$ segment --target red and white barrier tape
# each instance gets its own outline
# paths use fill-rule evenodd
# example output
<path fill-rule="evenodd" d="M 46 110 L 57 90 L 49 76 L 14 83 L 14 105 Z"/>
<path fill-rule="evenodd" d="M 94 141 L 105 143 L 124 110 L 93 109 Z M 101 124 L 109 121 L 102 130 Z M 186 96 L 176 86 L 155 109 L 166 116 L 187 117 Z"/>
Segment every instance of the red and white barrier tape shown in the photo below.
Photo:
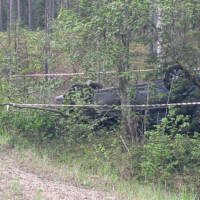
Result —
<path fill-rule="evenodd" d="M 86 73 L 81 72 L 79 73 L 67 73 L 53 74 L 28 74 L 20 75 L 18 76 L 25 77 L 41 77 L 56 76 L 72 76 L 79 75 L 83 75 Z"/>
<path fill-rule="evenodd" d="M 15 75 L 13 76 L 28 77 L 42 77 L 57 76 L 73 76 L 80 75 L 84 75 L 87 73 L 81 72 L 77 73 L 63 73 L 49 74 L 29 74 L 19 75 Z M 105 72 L 98 72 L 98 74 L 100 74 L 107 73 L 105 74 L 115 73 L 114 71 L 109 71 Z"/>
<path fill-rule="evenodd" d="M 45 107 L 116 107 L 116 104 L 115 106 L 109 105 L 91 105 L 93 104 L 89 105 L 70 105 L 58 104 L 60 105 L 56 104 L 28 104 L 20 103 L 22 104 L 14 103 L 10 103 L 7 105 L 18 106 L 23 106 L 21 107 L 25 106 L 34 107 L 40 106 Z M 120 105 L 117 107 L 163 107 L 174 106 L 178 106 L 195 105 L 200 105 L 200 102 L 188 102 L 186 103 L 177 103 L 161 104 L 155 104 L 139 105 Z"/>
<path fill-rule="evenodd" d="M 61 73 L 45 74 L 31 74 L 17 75 L 13 75 L 13 76 L 28 77 L 42 77 L 57 76 L 74 76 L 79 75 L 83 75 L 87 74 L 83 72 L 79 72 L 77 73 Z M 152 71 L 156 69 L 147 69 L 145 70 L 130 70 L 133 72 L 139 72 Z M 117 72 L 113 71 L 108 71 L 106 72 L 97 72 L 95 73 L 102 74 L 113 74 Z"/>
<path fill-rule="evenodd" d="M 23 77 L 42 77 L 57 76 L 74 76 L 79 75 L 83 75 L 87 74 L 83 72 L 80 72 L 76 73 L 62 73 L 46 74 L 31 74 L 17 75 L 13 75 L 14 77 L 18 76 Z M 158 69 L 146 69 L 142 70 L 138 69 L 140 70 L 132 70 L 129 72 L 147 72 L 156 70 Z M 95 72 L 98 74 L 105 74 L 103 73 L 109 74 L 113 74 L 117 72 L 113 71 L 108 71 L 106 72 Z M 200 70 L 199 68 L 195 70 Z"/>

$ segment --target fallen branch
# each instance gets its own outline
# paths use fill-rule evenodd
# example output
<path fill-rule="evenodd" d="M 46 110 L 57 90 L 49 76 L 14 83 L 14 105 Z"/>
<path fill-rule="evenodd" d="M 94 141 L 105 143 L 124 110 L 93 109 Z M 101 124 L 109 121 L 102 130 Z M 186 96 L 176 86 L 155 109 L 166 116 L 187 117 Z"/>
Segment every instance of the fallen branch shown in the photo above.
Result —
<path fill-rule="evenodd" d="M 122 135 L 120 135 L 120 140 L 121 138 L 122 142 L 128 153 L 130 156 L 130 152 L 124 140 L 123 139 Z"/>
<path fill-rule="evenodd" d="M 57 113 L 64 117 L 68 117 L 70 116 L 66 114 L 60 111 L 60 110 L 48 108 L 38 107 L 26 106 L 22 106 L 11 103 L 6 103 L 4 104 L 0 104 L 0 106 L 9 106 L 7 105 L 12 106 L 18 108 L 24 108 L 33 109 L 46 111 L 51 112 Z"/>

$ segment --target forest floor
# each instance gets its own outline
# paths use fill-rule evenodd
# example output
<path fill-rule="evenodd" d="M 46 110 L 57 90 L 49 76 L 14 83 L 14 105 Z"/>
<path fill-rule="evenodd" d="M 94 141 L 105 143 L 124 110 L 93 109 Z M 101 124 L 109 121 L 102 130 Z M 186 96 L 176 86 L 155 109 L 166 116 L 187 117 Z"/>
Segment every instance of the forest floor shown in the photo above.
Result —
<path fill-rule="evenodd" d="M 65 180 L 59 179 L 54 172 L 47 172 L 46 175 L 38 173 L 38 169 L 34 170 L 34 167 L 29 167 L 30 164 L 21 161 L 18 157 L 13 150 L 9 151 L 0 151 L 0 199 L 3 200 L 86 200 L 120 200 L 121 198 L 117 197 L 117 195 L 103 191 L 99 191 L 89 187 L 84 187 L 69 181 L 70 180 Z"/>

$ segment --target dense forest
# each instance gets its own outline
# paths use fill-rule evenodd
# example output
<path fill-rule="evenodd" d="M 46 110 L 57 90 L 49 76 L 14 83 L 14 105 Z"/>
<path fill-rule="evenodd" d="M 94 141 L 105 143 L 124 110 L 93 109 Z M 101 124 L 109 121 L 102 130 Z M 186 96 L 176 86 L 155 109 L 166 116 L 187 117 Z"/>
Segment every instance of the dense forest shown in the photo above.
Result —
<path fill-rule="evenodd" d="M 48 19 L 54 19 L 57 17 L 61 7 L 66 8 L 68 9 L 72 7 L 73 3 L 72 1 L 68 0 L 67 1 L 63 0 L 54 0 L 50 1 L 46 0 L 47 1 L 39 0 L 16 0 L 18 1 L 12 0 L 1 0 L 0 3 L 0 8 L 1 12 L 0 19 L 0 29 L 1 31 L 5 31 L 12 27 L 10 26 L 15 23 L 18 23 L 19 26 L 23 28 L 29 28 L 29 30 L 44 29 L 45 29 L 45 26 Z"/>
<path fill-rule="evenodd" d="M 188 96 L 183 96 L 185 89 L 178 93 L 182 102 L 198 102 L 200 84 L 197 78 L 200 66 L 200 0 L 123 0 L 0 0 L 0 110 L 1 114 L 0 121 L 2 128 L 0 133 L 7 133 L 13 135 L 12 145 L 14 146 L 17 137 L 27 140 L 39 146 L 47 142 L 62 144 L 62 150 L 70 154 L 80 149 L 79 153 L 86 157 L 93 156 L 100 162 L 107 161 L 117 169 L 120 177 L 130 179 L 135 178 L 141 181 L 147 181 L 164 184 L 169 183 L 173 188 L 173 182 L 178 176 L 180 183 L 185 183 L 190 191 L 193 187 L 197 193 L 200 186 L 199 181 L 199 162 L 200 138 L 196 125 L 199 121 L 199 106 L 177 107 L 168 107 L 165 117 L 153 126 L 149 126 L 149 111 L 147 106 L 142 115 L 132 108 L 124 106 L 134 104 L 131 98 L 137 91 L 129 86 L 141 82 L 163 78 L 167 70 L 172 66 L 180 67 L 189 83 L 178 83 L 187 86 L 196 85 L 195 90 Z M 83 86 L 89 80 L 97 82 L 105 87 L 118 87 L 120 95 L 120 105 L 115 105 L 123 114 L 113 123 L 108 125 L 106 117 L 96 118 L 86 114 L 88 110 L 84 107 L 56 107 L 49 106 L 57 95 L 67 95 L 71 84 L 76 83 Z M 65 99 L 64 105 L 71 104 L 88 105 L 88 90 L 72 94 L 69 99 Z M 160 94 L 156 94 L 154 85 L 148 84 L 146 90 L 150 90 L 154 100 L 163 98 Z M 176 93 L 172 88 L 166 94 Z M 147 97 L 146 105 L 153 102 Z M 65 73 L 74 73 L 69 77 Z M 65 72 L 64 76 L 58 75 Z"/>

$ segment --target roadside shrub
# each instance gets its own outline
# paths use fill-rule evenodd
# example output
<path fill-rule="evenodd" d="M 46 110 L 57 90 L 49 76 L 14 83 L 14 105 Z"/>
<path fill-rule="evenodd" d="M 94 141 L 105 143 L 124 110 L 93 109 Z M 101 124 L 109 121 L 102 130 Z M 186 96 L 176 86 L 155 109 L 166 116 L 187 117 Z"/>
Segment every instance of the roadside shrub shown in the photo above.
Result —
<path fill-rule="evenodd" d="M 67 109 L 62 111 L 67 115 L 64 117 L 59 115 L 59 114 L 42 110 L 28 109 L 15 109 L 11 108 L 9 112 L 2 112 L 0 122 L 9 132 L 17 134 L 22 136 L 30 140 L 39 142 L 39 143 L 45 140 L 51 139 L 62 139 L 66 143 L 71 145 L 82 142 L 86 139 L 91 139 L 97 121 L 91 119 L 85 115 L 85 109 L 73 109 L 73 112 L 71 114 L 71 110 Z"/>
<path fill-rule="evenodd" d="M 1 123 L 6 122 L 7 124 L 6 128 L 12 133 L 16 133 L 32 140 L 42 140 L 55 136 L 57 133 L 56 127 L 57 121 L 56 117 L 53 115 L 51 115 L 47 112 L 39 110 L 25 109 L 12 109 L 14 110 L 4 113 Z"/>
<path fill-rule="evenodd" d="M 163 119 L 161 124 L 156 126 L 154 130 L 146 131 L 145 135 L 148 139 L 144 143 L 143 148 L 143 152 L 141 158 L 141 174 L 145 179 L 150 181 L 166 183 L 166 180 L 169 184 L 174 182 L 179 176 L 179 181 L 189 184 L 193 184 L 199 187 L 198 178 L 199 178 L 200 156 L 200 134 L 195 131 L 191 137 L 191 133 L 187 134 L 186 129 L 189 125 L 189 120 L 188 116 L 179 115 L 175 116 L 175 109 L 171 110 L 167 119 Z"/>

